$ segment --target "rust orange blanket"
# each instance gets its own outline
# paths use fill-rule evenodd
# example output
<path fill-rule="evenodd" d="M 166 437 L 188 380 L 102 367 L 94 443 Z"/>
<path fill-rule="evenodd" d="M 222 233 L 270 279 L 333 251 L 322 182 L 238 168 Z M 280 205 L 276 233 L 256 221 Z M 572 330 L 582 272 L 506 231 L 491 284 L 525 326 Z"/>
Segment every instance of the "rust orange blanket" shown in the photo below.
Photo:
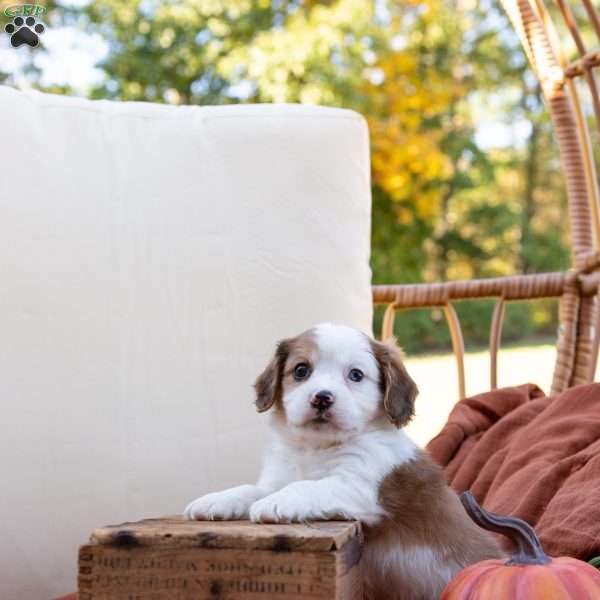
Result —
<path fill-rule="evenodd" d="M 547 553 L 554 556 L 566 555 L 587 559 L 600 554 L 600 383 L 575 387 L 550 399 L 535 385 L 527 384 L 522 386 L 497 390 L 463 400 L 456 405 L 443 429 L 426 447 L 432 456 L 445 469 L 451 486 L 458 492 L 470 489 L 485 508 L 497 513 L 518 516 L 534 526 Z"/>

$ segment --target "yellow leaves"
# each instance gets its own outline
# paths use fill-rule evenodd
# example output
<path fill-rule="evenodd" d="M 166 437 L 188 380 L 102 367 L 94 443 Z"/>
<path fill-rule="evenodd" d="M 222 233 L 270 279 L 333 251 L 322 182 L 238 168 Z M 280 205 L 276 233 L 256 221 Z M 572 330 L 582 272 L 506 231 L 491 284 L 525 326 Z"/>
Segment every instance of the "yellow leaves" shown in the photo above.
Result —
<path fill-rule="evenodd" d="M 221 38 L 227 36 L 230 31 L 229 25 L 223 20 L 219 18 L 209 18 L 206 24 L 209 31 L 215 36 Z"/>
<path fill-rule="evenodd" d="M 166 27 L 161 33 L 159 39 L 159 44 L 161 48 L 165 49 L 169 48 L 172 44 L 175 38 L 175 33 L 172 27 Z"/>
<path fill-rule="evenodd" d="M 441 142 L 460 124 L 464 125 L 463 117 L 452 117 L 451 106 L 457 106 L 469 91 L 460 77 L 454 76 L 450 68 L 437 68 L 430 58 L 436 55 L 436 51 L 426 52 L 417 49 L 423 44 L 435 48 L 445 33 L 438 17 L 442 8 L 442 0 L 403 0 L 399 11 L 392 17 L 389 50 L 381 52 L 369 70 L 383 74 L 373 83 L 367 80 L 364 87 L 374 109 L 369 120 L 372 145 L 373 181 L 399 203 L 412 205 L 414 214 L 423 219 L 435 219 L 439 213 L 442 195 L 454 170 L 450 157 L 441 149 Z M 406 213 L 398 213 L 398 218 L 407 219 Z"/>
<path fill-rule="evenodd" d="M 372 169 L 374 181 L 395 200 L 412 204 L 418 216 L 425 219 L 434 216 L 438 212 L 441 188 L 431 186 L 431 183 L 447 177 L 452 169 L 447 157 L 439 148 L 440 133 L 434 130 L 419 131 L 413 127 L 403 127 L 403 120 L 401 115 L 387 121 L 369 120 L 372 145 Z M 408 218 L 404 213 L 403 218 Z"/>
<path fill-rule="evenodd" d="M 333 93 L 319 85 L 313 84 L 309 84 L 302 87 L 300 91 L 300 102 L 304 104 L 332 104 L 335 100 Z"/>
<path fill-rule="evenodd" d="M 395 207 L 395 213 L 397 221 L 402 225 L 408 225 L 412 223 L 413 219 L 413 213 L 405 206 L 400 205 Z"/>
<path fill-rule="evenodd" d="M 383 70 L 389 78 L 395 77 L 398 75 L 409 76 L 416 76 L 416 74 L 418 63 L 417 57 L 414 51 L 407 50 L 405 51 L 398 51 L 386 57 L 381 61 Z"/>
<path fill-rule="evenodd" d="M 134 81 L 125 83 L 127 84 L 124 87 L 124 94 L 125 99 L 130 100 L 138 100 L 142 98 L 143 89 L 141 83 Z"/>
<path fill-rule="evenodd" d="M 163 3 L 159 4 L 153 17 L 154 24 L 163 25 L 183 25 L 192 27 L 198 24 L 200 13 L 194 3 L 188 0 L 176 3 Z M 205 12 L 204 15 L 210 15 L 210 12 Z"/>
<path fill-rule="evenodd" d="M 428 128 L 424 122 L 424 112 L 437 110 L 438 99 L 424 89 L 417 88 L 412 96 L 397 95 L 390 101 L 391 115 L 368 118 L 371 135 L 373 180 L 395 200 L 413 203 L 418 215 L 423 218 L 432 218 L 438 211 L 441 187 L 432 185 L 449 177 L 453 171 L 448 157 L 440 150 L 440 143 L 445 131 L 438 128 Z"/>
<path fill-rule="evenodd" d="M 455 252 L 449 251 L 448 256 L 447 278 L 451 280 L 471 279 L 475 275 L 472 263 L 467 259 L 457 256 Z"/>

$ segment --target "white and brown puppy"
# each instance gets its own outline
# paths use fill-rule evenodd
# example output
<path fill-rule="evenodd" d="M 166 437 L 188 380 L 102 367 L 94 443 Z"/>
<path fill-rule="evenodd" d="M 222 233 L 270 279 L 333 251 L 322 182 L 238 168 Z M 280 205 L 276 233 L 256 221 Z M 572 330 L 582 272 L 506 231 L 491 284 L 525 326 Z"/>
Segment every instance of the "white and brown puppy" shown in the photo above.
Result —
<path fill-rule="evenodd" d="M 256 382 L 256 405 L 260 412 L 271 410 L 272 438 L 258 482 L 206 495 L 190 503 L 184 514 L 191 519 L 251 519 L 257 522 L 292 522 L 329 519 L 357 519 L 363 523 L 365 542 L 361 563 L 364 570 L 365 598 L 372 600 L 435 600 L 452 576 L 468 564 L 502 555 L 495 539 L 472 523 L 455 495 L 446 484 L 441 470 L 401 430 L 413 415 L 417 387 L 404 368 L 398 347 L 374 341 L 366 335 L 346 326 L 323 324 L 278 344 L 274 357 Z"/>

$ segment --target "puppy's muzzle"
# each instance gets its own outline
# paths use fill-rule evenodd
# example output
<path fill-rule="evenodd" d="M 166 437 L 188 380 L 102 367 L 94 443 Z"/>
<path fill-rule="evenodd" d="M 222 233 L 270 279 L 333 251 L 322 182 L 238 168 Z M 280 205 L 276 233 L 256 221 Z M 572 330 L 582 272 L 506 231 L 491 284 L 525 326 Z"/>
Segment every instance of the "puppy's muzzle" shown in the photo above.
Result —
<path fill-rule="evenodd" d="M 334 404 L 334 400 L 333 393 L 328 390 L 321 390 L 315 394 L 311 401 L 311 406 L 320 414 L 325 412 Z"/>

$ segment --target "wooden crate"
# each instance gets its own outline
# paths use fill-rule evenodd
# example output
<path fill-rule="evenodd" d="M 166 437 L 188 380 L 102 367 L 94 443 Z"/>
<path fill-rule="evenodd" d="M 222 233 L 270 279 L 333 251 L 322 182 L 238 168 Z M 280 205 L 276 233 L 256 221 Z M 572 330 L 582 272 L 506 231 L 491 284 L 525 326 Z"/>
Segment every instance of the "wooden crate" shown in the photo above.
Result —
<path fill-rule="evenodd" d="M 92 533 L 90 543 L 79 548 L 79 600 L 241 600 L 268 598 L 274 600 L 326 599 L 331 600 L 362 600 L 362 588 L 359 570 L 362 537 L 359 524 L 355 522 L 318 522 L 307 524 L 281 525 L 254 524 L 246 521 L 196 522 L 177 517 L 139 521 L 101 528 Z"/>

